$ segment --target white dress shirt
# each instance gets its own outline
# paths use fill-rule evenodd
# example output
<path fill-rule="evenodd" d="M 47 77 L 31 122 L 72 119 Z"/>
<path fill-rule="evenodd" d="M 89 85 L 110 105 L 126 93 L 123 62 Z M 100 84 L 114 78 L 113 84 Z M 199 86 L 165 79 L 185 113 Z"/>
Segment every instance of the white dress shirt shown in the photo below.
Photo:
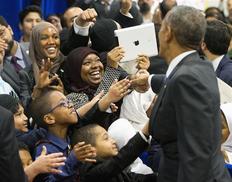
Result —
<path fill-rule="evenodd" d="M 218 66 L 220 63 L 220 62 L 222 59 L 224 55 L 222 55 L 218 57 L 212 61 L 213 66 L 214 70 L 215 71 L 216 71 Z"/>
<path fill-rule="evenodd" d="M 13 89 L 8 83 L 3 80 L 1 76 L 0 77 L 0 94 L 7 94 L 17 96 L 17 95 Z"/>
<path fill-rule="evenodd" d="M 196 52 L 195 50 L 190 50 L 192 51 L 187 51 L 182 53 L 173 59 L 170 63 L 166 73 L 166 78 L 168 78 L 168 77 L 175 68 L 183 59 L 184 58 L 190 54 Z M 151 84 L 151 80 L 153 75 L 150 75 L 148 79 L 148 82 L 150 86 Z"/>

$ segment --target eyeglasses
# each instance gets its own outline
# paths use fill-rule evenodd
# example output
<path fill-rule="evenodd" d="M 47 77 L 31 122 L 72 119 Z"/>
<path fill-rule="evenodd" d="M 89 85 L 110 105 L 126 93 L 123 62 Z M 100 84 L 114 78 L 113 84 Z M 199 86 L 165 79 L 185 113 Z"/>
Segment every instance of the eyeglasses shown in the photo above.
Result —
<path fill-rule="evenodd" d="M 64 100 L 59 101 L 59 103 L 54 107 L 50 110 L 49 109 L 49 113 L 48 111 L 47 114 L 52 112 L 59 107 L 64 107 L 68 108 L 73 106 L 73 102 L 67 99 L 62 99 Z"/>

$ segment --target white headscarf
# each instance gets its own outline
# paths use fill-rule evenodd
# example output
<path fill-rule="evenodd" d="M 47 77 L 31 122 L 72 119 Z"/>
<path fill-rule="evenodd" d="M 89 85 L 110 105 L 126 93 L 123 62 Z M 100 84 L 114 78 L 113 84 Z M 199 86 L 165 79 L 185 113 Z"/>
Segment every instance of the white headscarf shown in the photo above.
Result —
<path fill-rule="evenodd" d="M 225 103 L 227 104 L 222 104 L 221 107 L 221 109 L 224 115 L 227 122 L 227 123 L 229 130 L 230 133 L 228 137 L 224 143 L 222 145 L 222 149 L 229 152 L 232 152 L 232 103 Z"/>
<path fill-rule="evenodd" d="M 111 137 L 115 140 L 119 150 L 125 145 L 126 145 L 129 140 L 136 134 L 136 132 L 132 125 L 125 119 L 119 119 L 112 123 L 108 129 L 108 133 L 110 137 Z M 151 174 L 154 172 L 149 167 L 144 164 L 140 158 L 138 158 L 130 165 L 129 170 L 129 171 L 140 174 Z"/>

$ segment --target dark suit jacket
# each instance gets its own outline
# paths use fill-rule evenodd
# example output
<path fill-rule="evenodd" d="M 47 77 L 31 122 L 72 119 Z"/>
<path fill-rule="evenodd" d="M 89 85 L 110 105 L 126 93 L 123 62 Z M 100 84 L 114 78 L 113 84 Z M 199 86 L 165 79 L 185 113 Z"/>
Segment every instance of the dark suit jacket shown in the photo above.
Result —
<path fill-rule="evenodd" d="M 16 140 L 14 127 L 13 116 L 9 111 L 0 106 L 0 181 L 3 182 L 23 182 L 25 181 L 25 177 L 24 173 L 19 156 L 18 151 L 18 145 Z"/>
<path fill-rule="evenodd" d="M 10 62 L 10 61 L 5 59 L 3 63 L 3 69 L 1 73 L 1 75 L 3 79 L 4 80 L 11 85 L 11 86 L 19 96 L 20 92 L 20 81 L 19 76 L 14 67 Z M 21 49 L 23 57 L 23 61 L 24 61 L 26 67 L 30 66 L 31 64 L 30 58 L 29 58 L 24 49 L 23 51 L 19 44 L 19 48 Z"/>
<path fill-rule="evenodd" d="M 60 34 L 61 45 L 60 49 L 62 53 L 66 56 L 67 55 L 74 49 L 78 47 L 85 46 L 89 45 L 88 44 L 89 38 L 88 36 L 83 36 L 79 35 L 74 32 L 74 28 L 72 27 L 70 30 L 66 28 L 61 31 Z"/>
<path fill-rule="evenodd" d="M 159 142 L 163 150 L 160 163 L 159 170 L 158 182 L 228 182 L 232 180 L 228 177 L 228 172 L 225 168 L 224 160 L 221 154 L 221 133 L 220 110 L 220 104 L 218 87 L 215 73 L 211 64 L 208 62 L 201 60 L 197 53 L 192 53 L 183 59 L 172 72 L 161 89 L 155 106 L 152 111 L 150 130 L 155 140 Z M 159 75 L 159 77 L 153 76 L 151 83 L 152 88 L 156 91 L 159 91 L 163 77 Z"/>
<path fill-rule="evenodd" d="M 98 161 L 98 162 L 94 164 L 92 163 L 88 163 L 84 164 L 81 168 L 80 175 L 80 182 L 92 182 L 94 181 L 101 182 L 151 182 L 149 181 L 155 182 L 156 180 L 156 176 L 155 174 L 147 175 L 140 175 L 132 173 L 132 174 L 124 172 L 123 171 L 124 169 L 134 161 L 147 146 L 147 143 L 141 138 L 140 134 L 136 134 L 128 143 L 128 144 L 121 149 L 117 156 L 111 158 L 107 160 L 102 161 Z"/>
<path fill-rule="evenodd" d="M 227 56 L 229 55 L 225 55 L 220 62 L 217 68 L 216 73 L 217 77 L 219 78 L 232 87 L 232 60 Z"/>

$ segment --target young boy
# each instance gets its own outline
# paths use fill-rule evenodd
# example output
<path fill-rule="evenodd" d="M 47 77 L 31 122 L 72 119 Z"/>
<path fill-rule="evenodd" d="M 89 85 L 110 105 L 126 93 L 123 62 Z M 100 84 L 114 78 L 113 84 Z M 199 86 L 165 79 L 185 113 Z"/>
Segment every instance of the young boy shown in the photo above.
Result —
<path fill-rule="evenodd" d="M 24 109 L 17 98 L 11 96 L 6 94 L 1 94 L 0 97 L 0 105 L 5 108 L 9 110 L 13 113 L 14 119 L 14 124 L 16 129 L 22 132 L 28 132 L 28 126 L 27 128 L 28 123 L 28 119 L 24 113 Z"/>
<path fill-rule="evenodd" d="M 80 166 L 80 161 L 85 161 L 89 157 L 95 156 L 95 149 L 89 145 L 85 145 L 84 143 L 78 144 L 71 150 L 68 134 L 68 127 L 73 124 L 76 124 L 78 120 L 76 111 L 73 106 L 60 91 L 53 90 L 50 89 L 41 94 L 41 96 L 32 102 L 32 115 L 36 120 L 38 126 L 45 128 L 47 131 L 46 138 L 38 142 L 35 154 L 36 159 L 41 153 L 44 145 L 47 149 L 47 153 L 49 154 L 58 152 L 62 152 L 67 158 L 65 162 L 65 165 L 58 168 L 62 173 L 57 174 L 53 174 L 49 173 L 48 174 L 40 175 L 36 177 L 35 181 L 60 181 L 67 180 L 72 181 L 76 179 L 79 166 Z"/>
<path fill-rule="evenodd" d="M 96 156 L 95 148 L 90 145 L 85 145 L 85 142 L 81 142 L 75 145 L 71 151 L 69 136 L 68 135 L 68 130 L 69 126 L 76 124 L 78 120 L 77 116 L 77 112 L 74 108 L 73 104 L 64 96 L 64 94 L 56 90 L 48 89 L 43 89 L 39 96 L 33 101 L 31 106 L 32 110 L 31 114 L 36 121 L 39 126 L 45 128 L 47 131 L 46 137 L 38 143 L 36 150 L 35 157 L 40 155 L 43 146 L 46 146 L 48 154 L 56 152 L 62 152 L 67 158 L 65 165 L 58 168 L 63 172 L 59 174 L 51 174 L 41 175 L 38 177 L 38 181 L 61 181 L 66 180 L 73 181 L 78 177 L 77 172 L 80 165 L 79 161 L 88 162 L 95 162 L 95 159 L 91 158 Z M 130 85 L 128 79 L 124 79 L 112 85 L 106 95 L 103 96 L 98 102 L 96 101 L 100 111 L 105 111 L 109 107 L 112 102 L 116 102 L 128 93 L 128 89 Z"/>
<path fill-rule="evenodd" d="M 123 171 L 129 165 L 145 150 L 148 145 L 148 141 L 146 136 L 148 134 L 147 124 L 142 131 L 136 134 L 133 138 L 129 140 L 128 144 L 118 151 L 116 143 L 113 139 L 109 137 L 107 131 L 99 125 L 95 124 L 90 124 L 74 132 L 72 139 L 73 143 L 77 142 L 82 141 L 89 143 L 96 148 L 96 155 L 97 153 L 96 161 L 98 162 L 94 163 L 85 164 L 81 167 L 80 174 L 80 182 L 90 182 L 94 181 L 103 182 L 122 182 L 126 181 L 128 182 L 145 181 L 156 181 L 156 175 L 154 174 L 144 175 L 132 173 L 127 173 Z"/>

